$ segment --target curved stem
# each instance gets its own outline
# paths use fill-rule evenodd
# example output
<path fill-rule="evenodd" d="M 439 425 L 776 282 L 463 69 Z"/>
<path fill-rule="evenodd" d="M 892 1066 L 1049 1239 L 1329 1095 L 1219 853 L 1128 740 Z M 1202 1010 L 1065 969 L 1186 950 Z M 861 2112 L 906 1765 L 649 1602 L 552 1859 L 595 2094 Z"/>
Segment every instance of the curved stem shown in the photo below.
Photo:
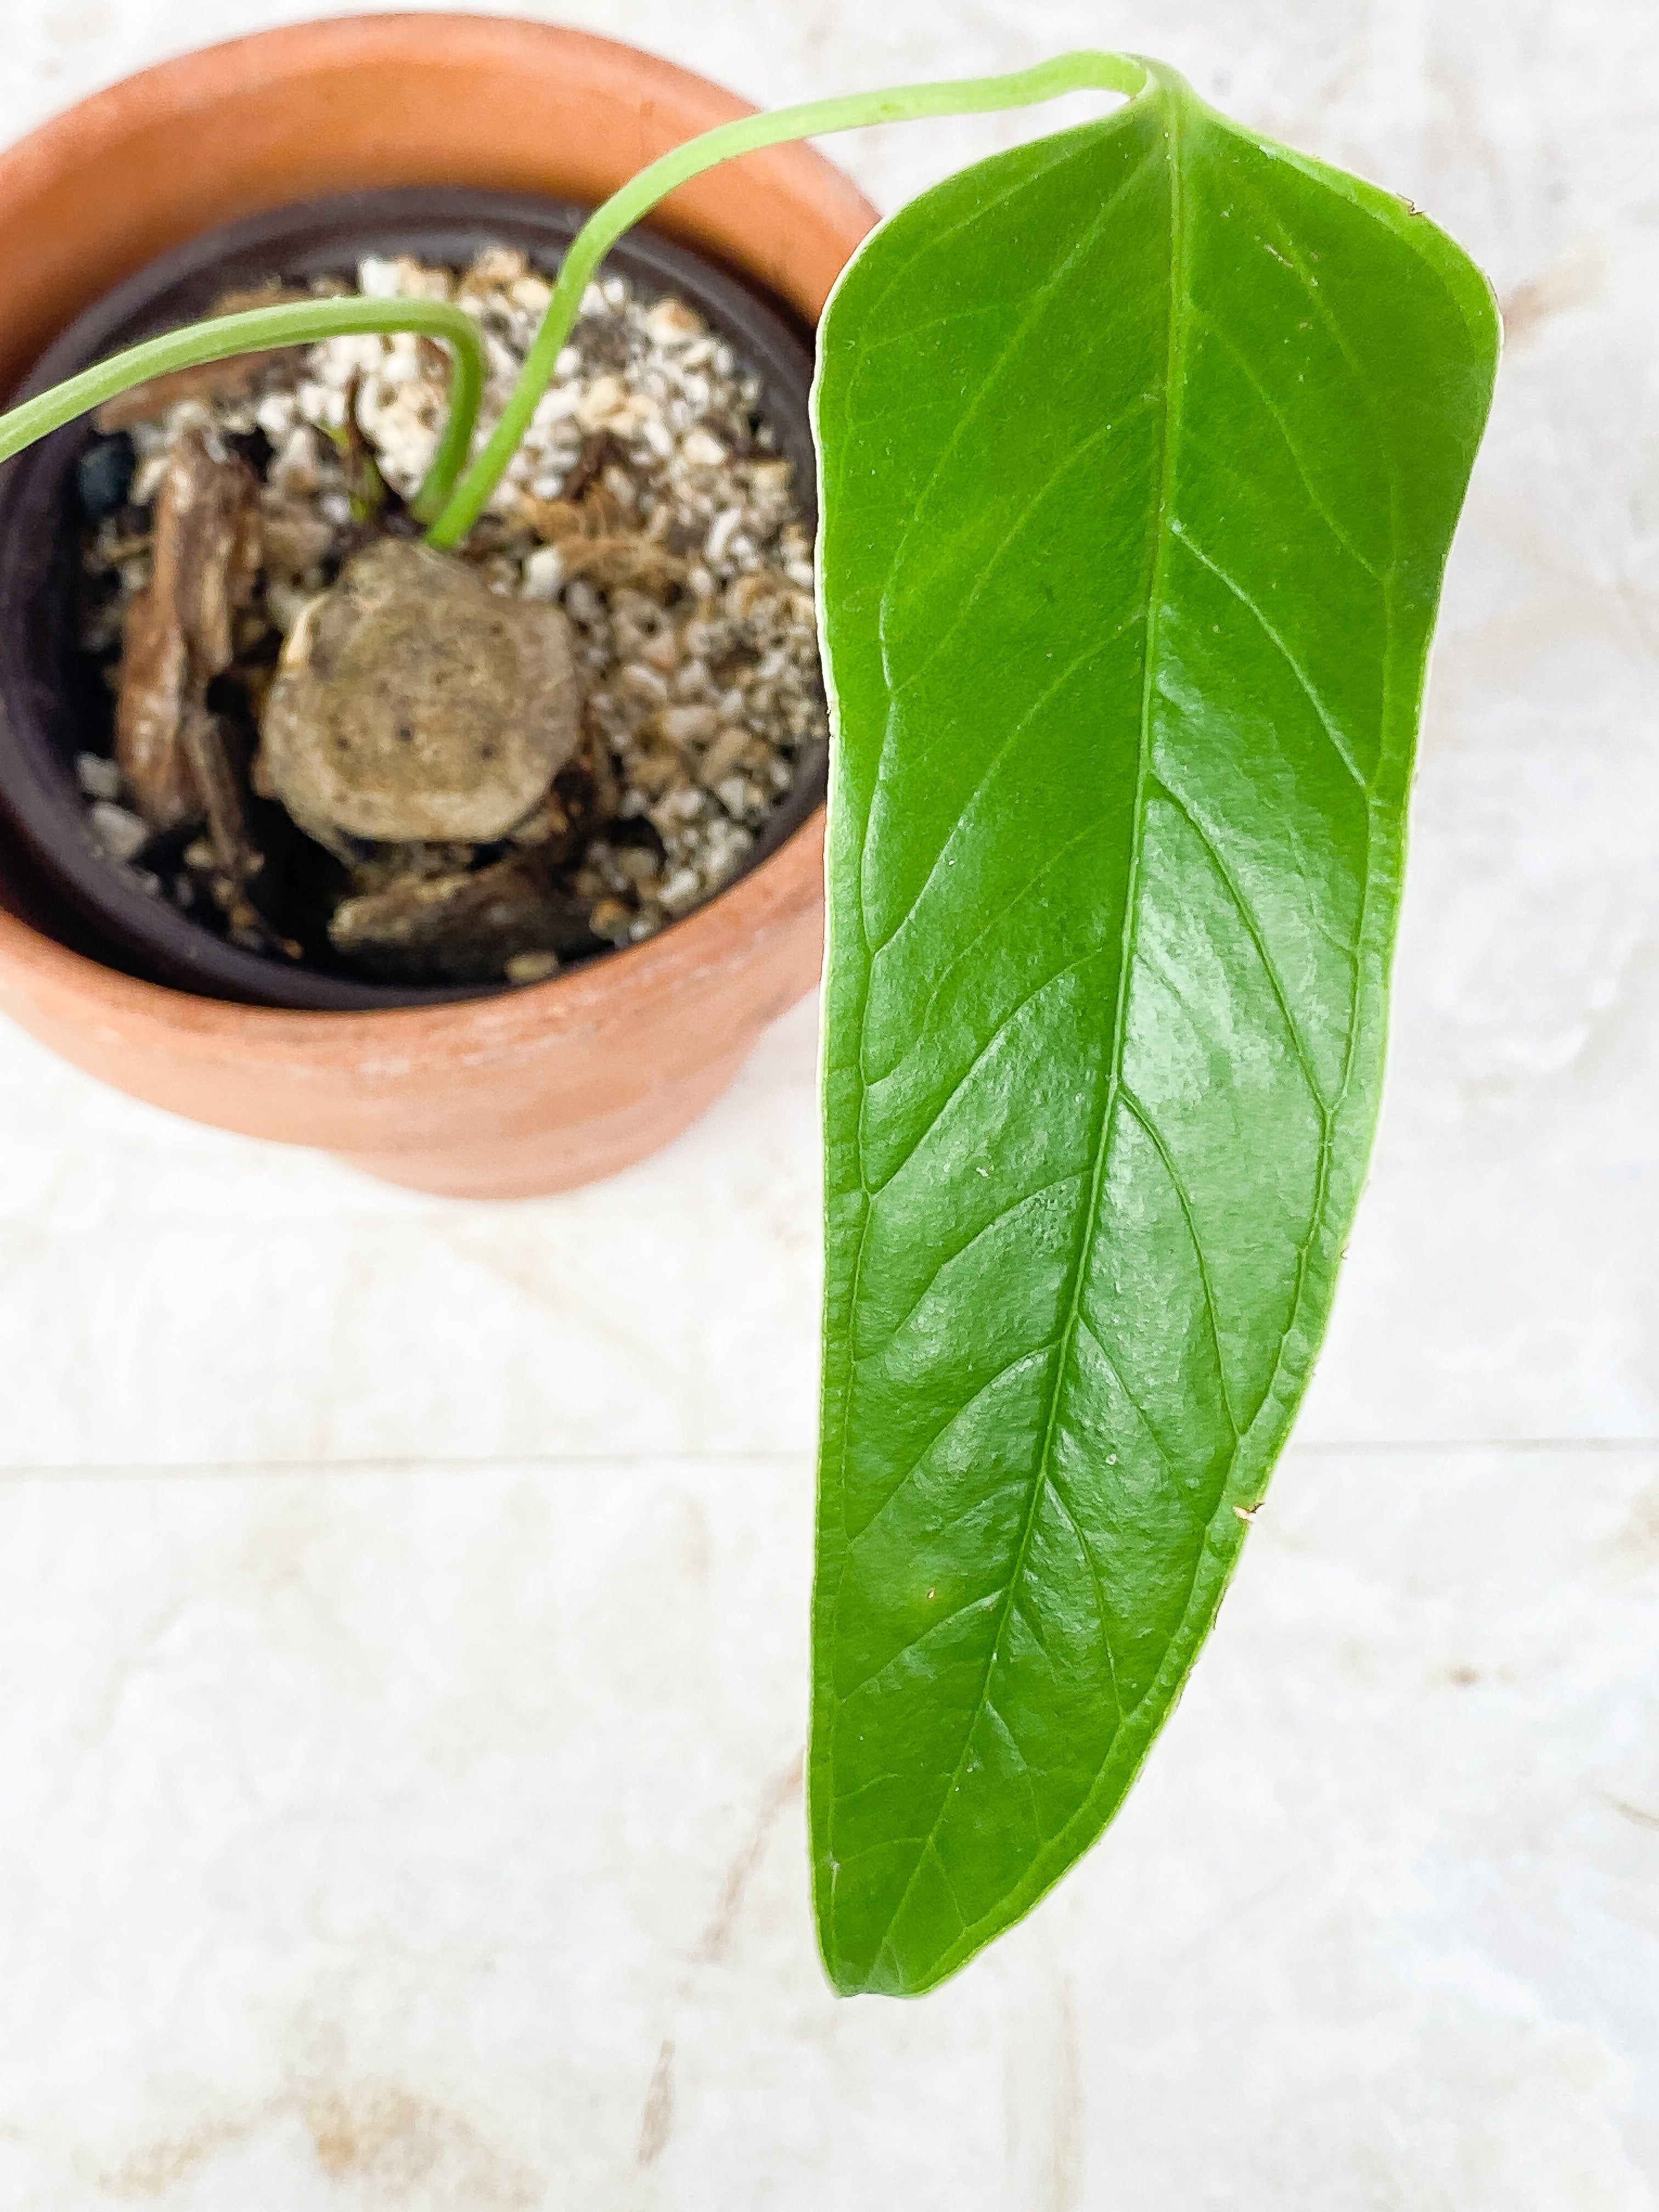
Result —
<path fill-rule="evenodd" d="M 530 423 L 574 325 L 588 283 L 615 240 L 670 191 L 726 159 L 769 145 L 878 123 L 1004 109 L 1041 102 L 1072 92 L 1093 88 L 1135 95 L 1149 81 L 1145 65 L 1130 57 L 1084 51 L 1014 74 L 852 94 L 760 113 L 704 133 L 647 166 L 594 212 L 566 252 L 544 320 L 501 418 L 427 534 L 429 544 L 453 547 L 477 520 L 515 453 Z"/>
<path fill-rule="evenodd" d="M 0 416 L 0 463 L 70 422 L 136 386 L 169 373 L 235 356 L 343 335 L 416 331 L 447 344 L 452 358 L 450 402 L 446 423 L 430 467 L 410 506 L 420 520 L 429 520 L 443 507 L 470 447 L 485 379 L 485 358 L 479 330 L 465 311 L 447 302 L 398 299 L 372 301 L 353 298 L 284 303 L 220 317 L 140 343 Z"/>

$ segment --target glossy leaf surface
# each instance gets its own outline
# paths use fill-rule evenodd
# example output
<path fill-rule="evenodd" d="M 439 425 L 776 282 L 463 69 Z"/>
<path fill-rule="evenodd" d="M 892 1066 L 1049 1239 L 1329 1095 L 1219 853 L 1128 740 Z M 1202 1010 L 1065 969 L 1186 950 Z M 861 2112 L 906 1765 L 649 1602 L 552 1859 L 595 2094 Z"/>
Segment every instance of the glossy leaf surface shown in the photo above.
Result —
<path fill-rule="evenodd" d="M 836 1988 L 915 1993 L 950 1973 L 1030 1905 L 1097 1835 L 1121 1799 L 1206 1634 L 1310 1369 L 1375 1128 L 1407 790 L 1427 647 L 1443 563 L 1489 401 L 1498 333 L 1486 282 L 1449 240 L 1399 200 L 1237 130 L 1165 76 L 1109 119 L 998 157 L 929 192 L 874 233 L 842 280 L 820 336 L 821 595 L 834 708 L 825 1084 L 828 1262 L 810 1802 L 821 1944 Z"/>

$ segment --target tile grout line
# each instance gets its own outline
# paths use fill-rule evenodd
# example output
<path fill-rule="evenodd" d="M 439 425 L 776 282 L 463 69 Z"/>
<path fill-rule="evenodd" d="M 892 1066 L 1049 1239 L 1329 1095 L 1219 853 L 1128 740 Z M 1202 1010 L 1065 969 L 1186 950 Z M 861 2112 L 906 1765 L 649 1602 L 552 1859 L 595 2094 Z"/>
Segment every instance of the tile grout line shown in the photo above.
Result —
<path fill-rule="evenodd" d="M 410 1474 L 465 1474 L 510 1469 L 543 1473 L 637 1468 L 644 1464 L 664 1470 L 734 1465 L 794 1467 L 814 1457 L 814 1447 L 805 1444 L 790 1449 L 676 1451 L 650 1449 L 609 1453 L 452 1455 L 188 1461 L 0 1463 L 0 1484 L 44 1481 L 163 1479 L 217 1480 L 228 1478 Z M 1285 1456 L 1304 1458 L 1347 1456 L 1429 1458 L 1480 1455 L 1642 1455 L 1659 1453 L 1659 1437 L 1554 1437 L 1316 1441 L 1290 1444 Z"/>

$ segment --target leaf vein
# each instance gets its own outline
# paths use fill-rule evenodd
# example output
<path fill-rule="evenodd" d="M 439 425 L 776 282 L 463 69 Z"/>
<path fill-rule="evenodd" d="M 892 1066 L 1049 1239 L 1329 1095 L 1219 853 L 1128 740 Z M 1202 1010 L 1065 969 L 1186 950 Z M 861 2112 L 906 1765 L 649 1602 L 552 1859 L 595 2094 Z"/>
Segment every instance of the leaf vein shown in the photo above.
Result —
<path fill-rule="evenodd" d="M 1055 488 L 1100 445 L 1147 409 L 1155 395 L 1144 392 L 1117 416 L 1100 425 L 1067 453 L 1063 460 L 1038 485 L 983 559 L 973 586 L 923 655 L 890 691 L 895 700 L 913 689 L 951 644 L 995 578 L 999 567 L 1036 513 Z M 900 565 L 896 556 L 892 574 Z"/>
<path fill-rule="evenodd" d="M 995 928 L 1008 917 L 1075 848 L 1101 828 L 1103 817 L 1094 816 L 1050 852 L 1040 867 L 1024 880 L 1000 906 L 997 907 L 974 935 L 955 953 L 941 970 L 914 1024 L 917 1043 L 928 1036 L 933 1013 L 940 994 L 951 978 Z M 875 1083 L 885 1082 L 903 1062 L 906 1054 L 902 1051 L 897 1060 L 872 1079 Z M 893 943 L 904 927 L 902 922 L 887 944 Z"/>
<path fill-rule="evenodd" d="M 1096 945 L 1048 975 L 1023 996 L 995 1025 L 937 1108 L 932 1111 L 914 1142 L 878 1183 L 866 1185 L 866 1194 L 872 1198 L 886 1188 L 914 1160 L 931 1134 L 1003 1036 L 1025 1011 L 1054 985 L 1110 951 L 1110 945 Z"/>
<path fill-rule="evenodd" d="M 924 507 L 944 471 L 986 404 L 1011 356 L 1028 333 L 1035 316 L 1065 284 L 1076 264 L 1095 248 L 1119 201 L 1152 162 L 1158 149 L 1155 141 L 1103 201 L 1092 222 L 1045 281 L 1021 303 L 1019 319 L 1006 343 L 987 368 L 969 404 L 962 410 L 949 439 L 942 445 L 927 477 L 914 495 L 909 523 L 894 550 L 878 612 L 878 631 L 890 689 L 887 629 L 891 606 L 892 580 L 901 569 L 910 538 L 920 525 Z"/>
<path fill-rule="evenodd" d="M 1131 1388 L 1121 1358 L 1109 1348 L 1085 1311 L 1080 1316 L 1079 1324 L 1110 1370 L 1126 1403 L 1136 1418 L 1164 1466 L 1184 1497 L 1188 1486 L 1179 1466 L 1134 1391 Z"/>
<path fill-rule="evenodd" d="M 951 1413 L 916 1455 L 896 1476 L 876 1507 L 854 1530 L 843 1515 L 849 1550 L 866 1536 L 907 1484 L 920 1473 L 933 1453 L 957 1425 L 997 1385 L 1026 1363 L 1057 1349 L 1056 1341 L 1049 1341 L 1022 1352 L 994 1373 Z"/>
<path fill-rule="evenodd" d="M 1211 557 L 1184 530 L 1176 532 L 1176 542 L 1211 574 L 1253 617 L 1274 647 L 1314 709 L 1336 755 L 1363 794 L 1370 796 L 1370 786 L 1346 744 L 1337 720 L 1291 647 L 1256 601 L 1223 566 Z"/>
<path fill-rule="evenodd" d="M 1032 722 L 1060 690 L 1145 619 L 1145 608 L 1138 606 L 1128 612 L 1105 638 L 1097 640 L 1064 667 L 1018 717 L 994 750 L 957 811 L 950 832 L 930 864 L 927 874 L 897 922 L 886 937 L 870 949 L 871 966 L 895 942 L 919 908 L 962 831 L 963 823 L 997 769 Z M 884 756 L 890 741 L 892 716 L 890 704 L 887 731 L 883 737 Z"/>
<path fill-rule="evenodd" d="M 975 1611 L 980 1611 L 1001 1593 L 994 1589 L 962 1603 L 929 1623 L 851 1686 L 834 1692 L 837 1704 L 844 1708 L 946 1628 Z"/>
<path fill-rule="evenodd" d="M 1261 922 L 1235 880 L 1214 841 L 1179 793 L 1154 770 L 1153 780 L 1160 793 L 1186 823 L 1200 846 L 1251 939 L 1264 975 L 1272 991 L 1303 1073 L 1322 1120 L 1322 1142 L 1328 1141 L 1329 1107 L 1314 1069 L 1310 1053 L 1291 1010 L 1288 994 L 1267 945 Z M 1354 948 L 1346 945 L 1342 948 L 1352 958 Z"/>
<path fill-rule="evenodd" d="M 1006 1205 L 941 1258 L 902 1316 L 890 1326 L 880 1350 L 885 1350 L 908 1328 L 949 1268 L 969 1252 L 981 1240 L 1038 1199 L 1079 1179 L 1079 1170 L 1039 1185 Z M 860 1360 L 877 1357 L 875 1351 L 858 1357 Z"/>
<path fill-rule="evenodd" d="M 1316 489 L 1283 409 L 1255 373 L 1243 349 L 1224 325 L 1201 308 L 1194 307 L 1194 313 L 1212 336 L 1228 351 L 1278 429 L 1312 507 L 1355 563 L 1379 586 L 1385 581 L 1384 572 L 1362 553 Z M 1231 468 L 1224 455 L 1217 455 L 1225 466 Z"/>
<path fill-rule="evenodd" d="M 1072 1530 L 1091 1579 L 1100 1623 L 1102 1649 L 1105 1660 L 1115 1705 L 1121 1722 L 1126 1716 L 1118 1680 L 1111 1621 L 1098 1566 L 1076 1513 L 1057 1474 L 1050 1476 L 1050 1487 L 1060 1510 Z"/>
<path fill-rule="evenodd" d="M 1159 1158 L 1180 1206 L 1192 1245 L 1217 1363 L 1218 1380 L 1223 1410 L 1235 1444 L 1242 1432 L 1232 1410 L 1226 1374 L 1226 1357 L 1222 1335 L 1220 1313 L 1189 1188 L 1161 1130 L 1129 1084 L 1119 1081 L 1119 1098 L 1123 1107 L 1140 1127 Z"/>

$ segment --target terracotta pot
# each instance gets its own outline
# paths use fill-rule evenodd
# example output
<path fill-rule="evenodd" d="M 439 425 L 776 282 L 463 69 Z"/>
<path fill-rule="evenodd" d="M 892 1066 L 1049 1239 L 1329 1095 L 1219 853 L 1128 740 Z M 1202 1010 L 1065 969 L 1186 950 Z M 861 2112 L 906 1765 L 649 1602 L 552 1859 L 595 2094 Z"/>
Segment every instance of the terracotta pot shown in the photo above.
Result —
<path fill-rule="evenodd" d="M 380 1176 L 447 1195 L 500 1198 L 551 1192 L 604 1176 L 641 1158 L 679 1132 L 726 1086 L 763 1027 L 813 986 L 822 952 L 822 813 L 726 892 L 654 939 L 539 987 L 448 1005 L 372 1012 L 310 1013 L 231 1005 L 141 981 L 92 960 L 15 852 L 0 849 L 0 1009 L 95 1077 L 159 1105 L 246 1133 L 329 1149 Z M 747 109 L 722 90 L 659 60 L 584 34 L 503 19 L 421 15 L 344 20 L 261 33 L 164 64 L 91 98 L 0 156 L 0 386 L 11 389 L 58 331 L 108 288 L 161 252 L 218 223 L 322 192 L 437 182 L 597 201 L 662 150 Z M 664 205 L 659 226 L 757 282 L 810 321 L 876 214 L 845 177 L 805 146 L 751 154 L 684 187 Z"/>

